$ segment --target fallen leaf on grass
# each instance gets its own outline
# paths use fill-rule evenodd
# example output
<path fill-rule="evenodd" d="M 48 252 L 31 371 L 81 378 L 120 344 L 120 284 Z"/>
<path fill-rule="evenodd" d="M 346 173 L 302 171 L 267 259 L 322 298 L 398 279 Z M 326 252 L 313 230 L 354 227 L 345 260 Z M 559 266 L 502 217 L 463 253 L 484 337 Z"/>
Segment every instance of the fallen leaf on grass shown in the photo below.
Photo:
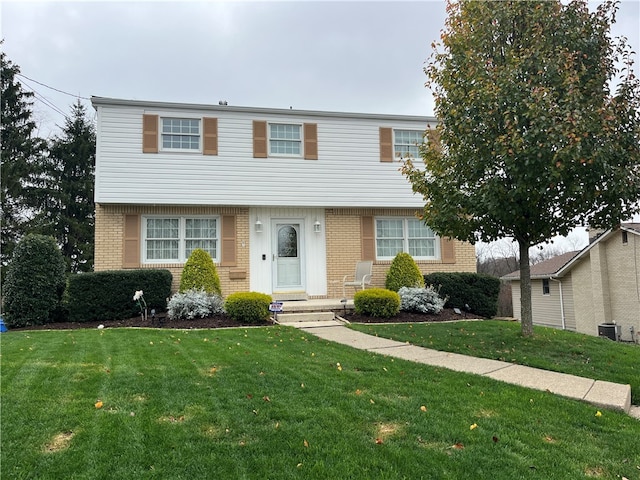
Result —
<path fill-rule="evenodd" d="M 426 412 L 427 411 L 427 407 L 423 405 L 420 408 L 420 409 L 422 412 Z"/>
<path fill-rule="evenodd" d="M 595 414 L 596 417 L 601 417 L 602 415 L 603 414 L 599 411 L 598 410 Z"/>
<path fill-rule="evenodd" d="M 337 365 L 337 367 L 338 371 L 342 371 L 342 367 L 340 363 L 335 364 Z"/>
<path fill-rule="evenodd" d="M 96 405 L 94 405 L 96 409 L 99 409 L 103 407 L 103 402 L 100 400 L 99 400 L 94 404 Z"/>
<path fill-rule="evenodd" d="M 492 439 L 494 443 L 498 443 L 499 439 L 497 436 L 493 436 Z"/>
<path fill-rule="evenodd" d="M 383 439 L 378 437 L 377 439 L 376 437 L 375 443 L 378 444 L 383 444 Z"/>
<path fill-rule="evenodd" d="M 263 401 L 267 402 L 271 402 L 270 398 L 268 397 L 270 396 L 264 396 L 263 399 Z"/>
<path fill-rule="evenodd" d="M 363 392 L 359 389 L 358 388 L 355 392 L 356 395 L 361 395 L 362 393 Z"/>
<path fill-rule="evenodd" d="M 450 447 L 451 449 L 462 450 L 464 449 L 464 445 L 462 443 L 458 442 Z"/>
<path fill-rule="evenodd" d="M 307 448 L 309 447 L 309 444 L 307 440 L 305 439 L 303 442 L 304 447 Z"/>
<path fill-rule="evenodd" d="M 470 430 L 473 430 L 477 428 L 479 426 L 475 423 L 470 426 Z"/>

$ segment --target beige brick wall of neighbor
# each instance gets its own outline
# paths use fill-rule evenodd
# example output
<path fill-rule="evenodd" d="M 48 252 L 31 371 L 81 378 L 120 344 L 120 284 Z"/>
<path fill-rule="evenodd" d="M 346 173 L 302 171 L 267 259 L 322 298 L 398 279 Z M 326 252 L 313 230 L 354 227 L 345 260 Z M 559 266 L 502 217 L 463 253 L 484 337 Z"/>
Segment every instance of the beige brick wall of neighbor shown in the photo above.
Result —
<path fill-rule="evenodd" d="M 640 295 L 638 288 L 640 281 L 640 236 L 631 234 L 628 235 L 627 243 L 623 243 L 621 231 L 617 231 L 606 243 L 606 252 L 609 280 L 609 297 L 612 321 L 623 326 L 622 338 L 629 339 L 630 335 L 629 327 L 633 326 L 635 332 L 640 331 Z"/>
<path fill-rule="evenodd" d="M 411 209 L 327 209 L 325 214 L 326 232 L 333 232 L 326 238 L 327 258 L 328 298 L 342 298 L 342 280 L 345 275 L 353 276 L 356 263 L 362 258 L 361 227 L 361 216 L 398 216 L 411 217 L 415 215 L 415 210 Z M 430 261 L 417 261 L 418 266 L 423 274 L 438 272 L 476 272 L 476 260 L 475 247 L 469 243 L 456 241 L 455 246 L 456 263 L 444 264 L 438 260 Z M 372 286 L 384 288 L 386 274 L 392 261 L 374 261 Z M 346 295 L 352 297 L 354 292 L 352 288 Z"/>
<path fill-rule="evenodd" d="M 249 291 L 249 235 L 248 208 L 147 206 L 105 205 L 96 204 L 95 231 L 95 271 L 116 270 L 122 269 L 124 216 L 125 214 L 158 215 L 226 215 L 231 214 L 236 215 L 236 253 L 237 265 L 231 267 L 216 265 L 221 284 L 222 292 L 224 296 L 236 291 Z M 181 274 L 184 264 L 163 264 L 143 265 L 139 268 L 160 268 L 170 270 L 173 276 L 172 291 L 177 291 L 180 281 Z"/>

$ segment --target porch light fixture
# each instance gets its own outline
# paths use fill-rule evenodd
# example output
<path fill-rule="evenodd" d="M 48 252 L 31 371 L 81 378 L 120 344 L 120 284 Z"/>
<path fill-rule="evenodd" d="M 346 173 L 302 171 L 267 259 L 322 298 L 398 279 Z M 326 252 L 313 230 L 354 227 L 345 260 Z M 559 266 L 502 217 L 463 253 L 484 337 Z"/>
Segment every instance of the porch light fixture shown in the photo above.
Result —
<path fill-rule="evenodd" d="M 263 226 L 262 222 L 258 219 L 256 219 L 255 226 L 255 230 L 257 233 L 261 233 L 263 230 Z"/>
<path fill-rule="evenodd" d="M 314 228 L 314 232 L 316 233 L 320 233 L 321 231 L 321 224 L 317 218 L 313 226 Z"/>

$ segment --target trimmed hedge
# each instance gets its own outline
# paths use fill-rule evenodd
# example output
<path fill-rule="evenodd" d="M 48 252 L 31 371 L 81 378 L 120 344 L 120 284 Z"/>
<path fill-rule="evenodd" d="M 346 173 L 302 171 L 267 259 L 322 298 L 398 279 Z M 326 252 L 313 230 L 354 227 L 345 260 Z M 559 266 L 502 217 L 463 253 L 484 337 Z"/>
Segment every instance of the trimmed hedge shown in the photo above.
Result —
<path fill-rule="evenodd" d="M 399 312 L 401 302 L 400 295 L 396 292 L 390 290 L 378 288 L 373 288 L 359 291 L 354 295 L 354 307 L 355 313 L 380 318 L 389 318 L 394 316 Z"/>
<path fill-rule="evenodd" d="M 136 291 L 142 290 L 149 312 L 153 309 L 164 311 L 167 306 L 167 299 L 171 294 L 172 275 L 169 270 L 155 269 L 129 270 L 108 271 L 78 274 L 69 277 L 67 292 L 67 301 L 70 321 L 79 322 L 109 320 L 118 320 L 133 317 L 141 314 L 140 309 L 133 298 Z"/>
<path fill-rule="evenodd" d="M 237 321 L 252 323 L 260 323 L 268 320 L 270 316 L 269 307 L 272 300 L 271 296 L 263 293 L 255 292 L 238 292 L 229 295 L 225 300 L 224 309 L 229 317 Z"/>
<path fill-rule="evenodd" d="M 4 309 L 6 324 L 10 327 L 21 327 L 45 324 L 57 320 L 63 320 L 62 299 L 66 281 L 65 270 L 66 266 L 61 252 L 53 237 L 33 234 L 29 234 L 19 241 L 13 253 L 11 261 L 8 266 L 4 289 L 5 300 Z"/>
<path fill-rule="evenodd" d="M 448 298 L 445 307 L 466 310 L 465 304 L 469 306 L 468 311 L 483 317 L 490 318 L 496 316 L 498 296 L 500 289 L 500 279 L 489 275 L 466 272 L 447 273 L 439 272 L 425 275 L 424 279 L 426 285 L 432 285 L 439 292 L 440 296 Z"/>
<path fill-rule="evenodd" d="M 385 287 L 390 290 L 397 292 L 401 287 L 418 288 L 425 287 L 423 276 L 412 256 L 405 252 L 399 252 L 394 258 L 386 275 L 385 282 Z"/>
<path fill-rule="evenodd" d="M 183 268 L 179 290 L 180 294 L 190 290 L 203 290 L 207 293 L 221 295 L 221 288 L 219 276 L 214 263 L 209 253 L 202 249 L 194 249 Z"/>

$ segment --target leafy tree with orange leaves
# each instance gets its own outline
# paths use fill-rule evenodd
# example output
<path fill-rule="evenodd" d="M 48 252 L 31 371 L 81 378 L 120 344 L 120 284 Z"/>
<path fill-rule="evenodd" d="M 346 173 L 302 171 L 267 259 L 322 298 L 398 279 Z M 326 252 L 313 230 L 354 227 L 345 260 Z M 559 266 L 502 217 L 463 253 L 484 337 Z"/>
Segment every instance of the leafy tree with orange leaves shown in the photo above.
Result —
<path fill-rule="evenodd" d="M 425 70 L 428 87 L 433 91 L 439 125 L 427 133 L 428 143 L 421 149 L 425 166 L 406 161 L 402 168 L 415 192 L 424 195 L 424 221 L 441 235 L 472 242 L 512 237 L 519 243 L 520 258 L 522 334 L 526 336 L 533 334 L 532 322 L 529 248 L 558 235 L 566 235 L 574 226 L 587 224 L 597 227 L 612 227 L 638 211 L 640 188 L 640 87 L 632 69 L 632 52 L 624 39 L 612 39 L 609 26 L 615 21 L 616 3 L 607 1 L 591 12 L 586 1 L 511 1 L 491 2 L 450 0 L 447 6 L 448 19 Z"/>

